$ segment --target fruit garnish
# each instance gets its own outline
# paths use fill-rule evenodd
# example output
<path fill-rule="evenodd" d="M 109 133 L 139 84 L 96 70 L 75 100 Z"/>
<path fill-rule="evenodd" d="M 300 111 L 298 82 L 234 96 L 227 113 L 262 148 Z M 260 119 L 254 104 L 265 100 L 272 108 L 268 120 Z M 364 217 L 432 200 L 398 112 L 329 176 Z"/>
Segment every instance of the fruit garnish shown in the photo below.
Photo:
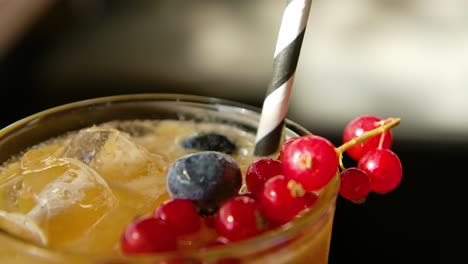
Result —
<path fill-rule="evenodd" d="M 289 179 L 281 174 L 273 177 L 266 181 L 261 193 L 259 194 L 260 210 L 268 221 L 282 224 L 288 222 L 293 219 L 296 215 L 307 207 L 308 202 L 305 197 L 305 192 L 302 186 L 293 179 Z"/>
<path fill-rule="evenodd" d="M 389 149 L 378 148 L 369 151 L 359 160 L 358 164 L 358 168 L 359 168 L 366 172 L 370 179 L 370 189 L 377 193 L 385 193 L 391 191 L 396 188 L 399 184 L 402 178 L 402 166 L 400 161 L 397 155 Z"/>
<path fill-rule="evenodd" d="M 201 227 L 201 218 L 194 203 L 190 200 L 186 199 L 172 199 L 166 201 L 156 208 L 154 213 L 154 217 L 160 219 L 164 221 L 169 225 L 170 225 L 173 231 L 181 235 L 193 233 L 199 231 Z"/>
<path fill-rule="evenodd" d="M 135 220 L 128 225 L 127 226 L 121 238 L 121 247 L 124 254 L 143 254 L 161 252 L 172 251 L 177 249 L 176 237 L 168 224 L 161 220 L 151 217 L 143 217 Z"/>
<path fill-rule="evenodd" d="M 305 200 L 306 200 L 305 207 L 308 208 L 312 207 L 314 205 L 318 198 L 318 194 L 317 194 L 313 192 L 306 192 L 304 196 Z"/>
<path fill-rule="evenodd" d="M 172 199 L 157 207 L 151 220 L 145 218 L 136 220 L 128 225 L 122 238 L 122 251 L 128 254 L 174 250 L 186 234 L 194 233 L 190 239 L 201 239 L 196 247 L 205 249 L 220 246 L 255 236 L 289 222 L 298 217 L 320 200 L 321 190 L 335 176 L 340 178 L 340 196 L 355 203 L 363 203 L 370 192 L 385 193 L 392 191 L 400 184 L 402 177 L 402 165 L 397 155 L 390 149 L 393 139 L 390 129 L 399 124 L 400 118 L 381 119 L 373 116 L 366 115 L 357 118 L 346 127 L 346 141 L 337 148 L 326 138 L 315 135 L 309 135 L 292 138 L 284 142 L 276 159 L 264 157 L 256 160 L 248 166 L 245 177 L 246 189 L 241 190 L 242 176 L 238 165 L 229 155 L 216 151 L 204 151 L 184 156 L 175 161 L 168 171 L 167 180 L 168 192 Z M 345 168 L 342 161 L 345 152 L 357 162 L 356 166 Z M 204 232 L 211 235 L 203 237 L 198 236 Z M 212 212 L 207 216 L 202 214 Z M 162 240 L 166 246 L 162 247 Z"/>
<path fill-rule="evenodd" d="M 213 132 L 204 132 L 191 137 L 187 138 L 182 142 L 182 146 L 185 148 L 198 150 L 203 151 L 217 151 L 229 154 L 233 153 L 237 147 L 235 143 L 227 137 L 223 135 Z"/>
<path fill-rule="evenodd" d="M 219 209 L 215 217 L 215 225 L 217 233 L 231 241 L 236 241 L 257 235 L 265 229 L 265 224 L 262 216 L 259 210 L 259 205 L 255 199 L 245 196 L 236 196 L 225 202 Z"/>
<path fill-rule="evenodd" d="M 363 115 L 354 119 L 347 124 L 344 129 L 342 137 L 343 143 L 345 143 L 361 136 L 365 133 L 376 128 L 380 127 L 384 121 L 380 118 L 372 115 Z M 381 148 L 391 148 L 393 141 L 393 136 L 391 130 L 387 130 L 380 135 L 376 135 L 356 144 L 348 149 L 347 149 L 346 153 L 353 159 L 357 161 L 368 151 L 376 148 L 380 145 Z"/>
<path fill-rule="evenodd" d="M 289 145 L 290 144 L 294 141 L 300 137 L 293 137 L 291 138 L 290 138 L 283 143 L 280 147 L 279 153 L 278 156 L 277 160 L 278 159 L 280 161 L 284 160 L 283 159 L 283 155 L 284 151 Z"/>
<path fill-rule="evenodd" d="M 380 125 L 371 130 L 365 132 L 361 135 L 350 139 L 336 149 L 340 157 L 340 165 L 343 174 L 347 170 L 343 165 L 341 161 L 343 153 L 349 153 L 349 150 L 357 146 L 362 146 L 359 149 L 359 157 L 357 166 L 364 174 L 360 173 L 360 176 L 353 176 L 345 180 L 345 186 L 340 187 L 340 191 L 346 192 L 350 191 L 349 186 L 360 186 L 362 189 L 356 192 L 362 192 L 361 196 L 363 196 L 367 187 L 365 176 L 369 177 L 370 190 L 377 193 L 383 193 L 388 192 L 396 188 L 400 183 L 402 176 L 402 166 L 398 156 L 389 149 L 393 139 L 390 129 L 401 123 L 399 118 L 388 118 L 388 119 L 377 121 L 374 125 L 379 123 Z M 353 195 L 357 195 L 357 193 L 352 194 L 348 193 L 341 196 L 354 202 L 362 202 L 363 197 L 357 200 Z M 355 119 L 357 123 L 363 124 L 365 120 L 376 120 L 373 116 L 366 115 Z M 348 123 L 347 128 L 351 127 Z M 369 144 L 369 141 L 374 143 Z M 354 124 L 352 121 L 350 124 Z"/>
<path fill-rule="evenodd" d="M 337 173 L 339 162 L 337 153 L 333 144 L 328 140 L 322 137 L 314 135 L 307 135 L 299 138 L 290 143 L 284 150 L 282 154 L 282 167 L 284 175 L 299 182 L 303 186 L 306 191 L 311 191 L 318 190 L 325 186 Z"/>
<path fill-rule="evenodd" d="M 261 190 L 266 180 L 274 176 L 283 174 L 281 161 L 270 158 L 261 158 L 254 161 L 247 169 L 245 177 L 246 185 L 249 192 L 253 195 L 257 195 Z"/>
<path fill-rule="evenodd" d="M 366 172 L 362 170 L 354 167 L 343 170 L 340 174 L 340 188 L 339 192 L 342 197 L 347 199 L 356 203 L 361 203 L 365 201 L 365 199 L 370 192 L 370 179 Z"/>
<path fill-rule="evenodd" d="M 169 169 L 167 176 L 167 187 L 169 195 L 173 198 L 188 199 L 193 201 L 200 207 L 207 210 L 217 208 L 220 203 L 232 197 L 237 194 L 242 184 L 242 176 L 241 171 L 238 165 L 231 156 L 220 152 L 210 151 L 205 151 L 186 155 L 176 160 Z"/>

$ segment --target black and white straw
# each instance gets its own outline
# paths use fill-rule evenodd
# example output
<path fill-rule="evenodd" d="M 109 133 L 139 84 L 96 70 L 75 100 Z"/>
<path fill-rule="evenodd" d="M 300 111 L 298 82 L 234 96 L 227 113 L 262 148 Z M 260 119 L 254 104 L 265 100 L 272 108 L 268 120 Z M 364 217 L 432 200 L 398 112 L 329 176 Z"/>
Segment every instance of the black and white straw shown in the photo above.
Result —
<path fill-rule="evenodd" d="M 272 154 L 278 149 L 281 139 L 284 121 L 288 108 L 290 94 L 299 57 L 300 51 L 304 36 L 312 0 L 288 0 L 284 11 L 276 46 L 274 57 L 272 78 L 264 101 L 259 126 L 257 132 L 254 154 L 258 156 L 264 156 Z"/>

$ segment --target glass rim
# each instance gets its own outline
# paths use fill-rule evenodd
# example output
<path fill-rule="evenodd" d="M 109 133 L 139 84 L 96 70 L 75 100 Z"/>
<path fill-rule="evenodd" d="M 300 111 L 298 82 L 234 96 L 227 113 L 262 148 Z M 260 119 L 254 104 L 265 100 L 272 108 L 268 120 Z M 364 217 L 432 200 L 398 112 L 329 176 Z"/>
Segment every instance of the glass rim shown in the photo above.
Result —
<path fill-rule="evenodd" d="M 306 229 L 324 217 L 333 217 L 328 214 L 334 206 L 338 192 L 339 178 L 337 174 L 322 190 L 325 195 L 321 196 L 313 207 L 301 216 L 282 226 L 251 238 L 230 244 L 201 250 L 200 249 L 192 250 L 152 254 L 151 255 L 123 256 L 112 253 L 90 253 L 76 252 L 39 245 L 10 233 L 0 228 L 0 236 L 5 236 L 24 247 L 29 248 L 37 253 L 64 258 L 105 259 L 116 259 L 129 261 L 160 260 L 184 257 L 193 258 L 206 258 L 217 256 L 230 255 L 234 252 L 257 252 L 261 247 L 263 252 L 271 247 L 272 240 L 278 245 L 292 239 Z M 260 116 L 261 108 L 238 102 L 214 97 L 172 93 L 142 93 L 140 94 L 128 94 L 107 96 L 87 99 L 65 104 L 44 110 L 21 119 L 0 129 L 0 144 L 8 140 L 8 136 L 13 134 L 17 131 L 29 126 L 37 126 L 43 119 L 65 111 L 93 106 L 106 106 L 123 102 L 156 101 L 183 102 L 222 106 L 226 106 Z M 286 117 L 284 123 L 287 128 L 297 134 L 305 135 L 313 133 Z"/>

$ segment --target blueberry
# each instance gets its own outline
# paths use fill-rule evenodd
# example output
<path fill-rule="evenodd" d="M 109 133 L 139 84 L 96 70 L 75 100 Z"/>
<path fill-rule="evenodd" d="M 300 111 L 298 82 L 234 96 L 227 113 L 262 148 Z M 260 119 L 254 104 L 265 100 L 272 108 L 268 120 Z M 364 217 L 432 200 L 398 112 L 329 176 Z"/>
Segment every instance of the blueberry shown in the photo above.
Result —
<path fill-rule="evenodd" d="M 228 155 L 220 152 L 212 151 L 205 151 L 183 156 L 175 161 L 169 169 L 167 176 L 167 187 L 169 195 L 173 198 L 178 198 L 189 199 L 193 201 L 198 205 L 200 209 L 206 212 L 213 211 L 213 208 L 217 208 L 220 203 L 237 194 L 242 184 L 242 178 L 241 171 L 237 163 Z"/>
<path fill-rule="evenodd" d="M 182 142 L 183 148 L 194 149 L 204 151 L 217 151 L 225 153 L 230 154 L 236 149 L 235 143 L 227 137 L 223 135 L 217 133 L 211 132 L 205 132 L 186 139 Z"/>

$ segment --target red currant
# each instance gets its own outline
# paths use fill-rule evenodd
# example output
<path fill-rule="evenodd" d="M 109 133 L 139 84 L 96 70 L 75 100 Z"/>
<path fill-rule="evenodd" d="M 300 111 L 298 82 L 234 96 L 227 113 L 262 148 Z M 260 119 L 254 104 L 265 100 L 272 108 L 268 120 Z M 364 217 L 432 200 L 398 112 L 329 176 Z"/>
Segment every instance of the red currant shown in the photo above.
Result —
<path fill-rule="evenodd" d="M 216 264 L 239 264 L 243 262 L 239 259 L 232 257 L 231 258 L 227 258 L 216 261 Z"/>
<path fill-rule="evenodd" d="M 237 196 L 230 199 L 221 206 L 218 211 L 215 218 L 215 225 L 218 235 L 223 236 L 231 241 L 235 241 L 251 237 L 261 232 L 264 228 L 263 220 L 256 201 L 250 197 L 242 196 Z"/>
<path fill-rule="evenodd" d="M 340 195 L 344 198 L 354 202 L 359 202 L 364 200 L 370 192 L 370 181 L 369 177 L 366 172 L 357 168 L 353 167 L 347 169 L 340 173 Z"/>
<path fill-rule="evenodd" d="M 343 132 L 342 138 L 343 144 L 353 139 L 362 135 L 366 132 L 374 129 L 382 125 L 381 122 L 381 118 L 375 116 L 369 115 L 363 115 L 354 119 L 347 124 Z M 357 144 L 347 150 L 346 153 L 353 159 L 357 161 L 368 151 L 374 149 L 378 147 L 383 148 L 390 148 L 393 142 L 392 133 L 390 129 L 381 134 L 372 137 L 368 139 L 364 142 Z M 381 138 L 384 141 L 380 142 Z"/>
<path fill-rule="evenodd" d="M 202 221 L 205 226 L 209 228 L 214 228 L 215 222 L 215 216 L 213 215 L 208 215 L 210 216 L 206 216 L 202 217 Z"/>
<path fill-rule="evenodd" d="M 317 190 L 325 186 L 333 177 L 337 173 L 339 162 L 337 153 L 332 143 L 326 139 L 322 137 L 314 135 L 307 135 L 299 138 L 290 143 L 284 150 L 282 158 L 282 166 L 284 175 L 299 182 L 303 186 L 306 191 L 310 191 Z"/>
<path fill-rule="evenodd" d="M 187 263 L 194 264 L 202 264 L 202 262 L 198 260 L 194 259 L 184 259 L 180 258 L 182 259 L 176 259 L 166 260 L 154 263 L 155 264 L 189 264 Z"/>
<path fill-rule="evenodd" d="M 270 158 L 262 158 L 253 162 L 247 169 L 245 177 L 247 188 L 254 196 L 259 193 L 265 181 L 270 178 L 274 176 L 282 174 L 282 167 L 281 163 L 277 160 Z"/>
<path fill-rule="evenodd" d="M 201 226 L 201 218 L 198 213 L 195 204 L 191 200 L 183 199 L 172 199 L 168 200 L 155 209 L 154 216 L 155 218 L 159 218 L 168 223 L 174 231 L 181 235 L 186 234 L 193 233 L 199 230 Z"/>
<path fill-rule="evenodd" d="M 364 155 L 358 162 L 358 168 L 366 172 L 370 179 L 370 187 L 372 191 L 379 193 L 383 193 L 388 192 L 396 188 L 399 184 L 402 178 L 402 166 L 400 161 L 397 155 L 388 149 L 379 148 L 377 149 L 371 150 Z"/>
<path fill-rule="evenodd" d="M 292 220 L 300 212 L 307 207 L 308 202 L 304 195 L 305 193 L 303 187 L 293 179 L 289 179 L 282 175 L 277 175 L 266 181 L 263 189 L 259 196 L 260 210 L 268 221 L 281 224 Z"/>
<path fill-rule="evenodd" d="M 215 239 L 209 242 L 202 246 L 202 248 L 206 249 L 215 247 L 227 245 L 230 241 L 226 238 L 222 236 L 220 236 Z"/>
<path fill-rule="evenodd" d="M 257 194 L 253 194 L 252 192 L 245 192 L 240 195 L 245 196 L 256 200 L 257 198 Z"/>
<path fill-rule="evenodd" d="M 278 157 L 279 162 L 280 161 L 282 161 L 283 157 L 284 150 L 288 147 L 290 143 L 291 143 L 295 140 L 299 138 L 300 137 L 292 137 L 294 138 L 290 138 L 287 140 L 281 145 Z"/>
<path fill-rule="evenodd" d="M 304 196 L 306 201 L 306 205 L 305 203 L 306 208 L 310 208 L 311 207 L 315 204 L 318 199 L 318 195 L 312 192 L 306 192 Z"/>
<path fill-rule="evenodd" d="M 151 253 L 176 250 L 177 248 L 177 244 L 176 237 L 168 224 L 161 220 L 153 217 L 147 217 L 138 219 L 128 224 L 121 238 L 121 247 L 124 254 L 134 254 Z"/>

